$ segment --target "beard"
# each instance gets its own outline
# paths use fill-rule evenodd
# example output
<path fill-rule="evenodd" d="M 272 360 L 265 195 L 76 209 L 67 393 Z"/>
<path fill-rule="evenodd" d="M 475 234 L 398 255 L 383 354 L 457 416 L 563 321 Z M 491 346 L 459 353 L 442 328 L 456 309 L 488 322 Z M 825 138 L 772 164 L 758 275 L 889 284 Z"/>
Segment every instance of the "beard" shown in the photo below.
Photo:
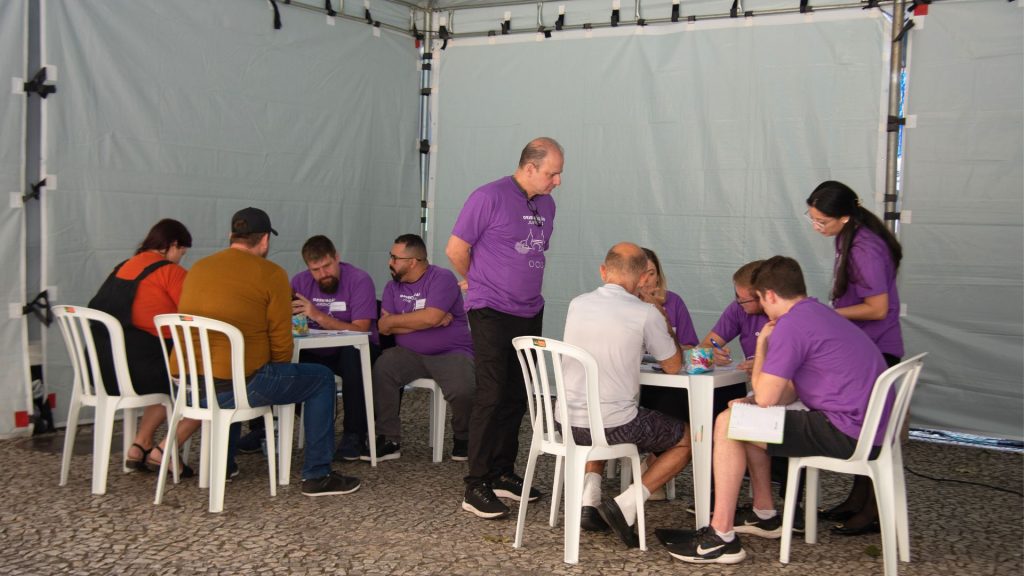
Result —
<path fill-rule="evenodd" d="M 389 267 L 390 274 L 393 280 L 397 282 L 401 282 L 402 274 L 398 273 L 394 268 Z"/>
<path fill-rule="evenodd" d="M 329 276 L 319 279 L 317 282 L 322 293 L 329 294 L 333 294 L 337 292 L 339 285 L 339 278 Z"/>

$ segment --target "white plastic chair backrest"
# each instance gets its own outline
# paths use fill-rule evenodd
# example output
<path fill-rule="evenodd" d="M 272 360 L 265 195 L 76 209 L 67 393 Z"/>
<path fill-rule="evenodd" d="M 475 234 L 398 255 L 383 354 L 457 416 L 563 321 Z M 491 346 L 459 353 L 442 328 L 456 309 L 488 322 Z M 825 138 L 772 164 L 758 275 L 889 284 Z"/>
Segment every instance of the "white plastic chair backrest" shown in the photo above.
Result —
<path fill-rule="evenodd" d="M 102 311 L 81 306 L 59 305 L 52 308 L 59 325 L 66 347 L 71 358 L 74 375 L 74 385 L 82 396 L 108 396 L 104 385 L 94 338 L 89 322 L 96 322 L 104 325 L 109 335 L 117 388 L 126 396 L 136 395 L 129 376 L 122 326 L 116 318 Z"/>
<path fill-rule="evenodd" d="M 548 442 L 576 445 L 570 430 L 567 403 L 555 401 L 566 398 L 563 371 L 563 356 L 577 361 L 582 365 L 586 378 L 586 402 L 593 446 L 607 446 L 600 406 L 600 398 L 598 388 L 598 367 L 595 359 L 586 351 L 581 348 L 553 339 L 534 336 L 515 337 L 512 342 L 520 362 L 529 391 L 527 395 L 531 421 L 538 426 L 537 412 L 539 408 L 544 439 Z M 554 416 L 556 403 L 563 430 L 560 439 L 555 427 Z M 554 391 L 549 383 L 551 374 L 555 380 Z M 547 369 L 550 356 L 551 370 Z"/>
<path fill-rule="evenodd" d="M 177 366 L 177 378 L 186 388 L 186 406 L 199 407 L 201 396 L 215 400 L 216 396 L 211 349 L 211 339 L 227 338 L 230 346 L 231 370 L 235 409 L 249 409 L 244 368 L 244 339 L 239 329 L 225 322 L 196 315 L 180 314 L 164 314 L 153 317 L 155 326 L 164 333 L 170 332 L 173 343 L 173 351 L 164 354 L 169 377 L 172 373 L 171 369 L 172 355 Z M 207 408 L 216 412 L 219 408 L 218 402 L 212 400 L 207 403 Z"/>
<path fill-rule="evenodd" d="M 896 388 L 895 397 L 881 444 L 883 451 L 890 448 L 906 417 L 913 392 L 923 365 L 923 358 L 928 353 L 923 353 L 906 360 L 888 369 L 878 376 L 868 403 L 863 424 L 855 451 L 848 460 L 867 460 L 874 443 L 886 402 L 892 389 Z"/>

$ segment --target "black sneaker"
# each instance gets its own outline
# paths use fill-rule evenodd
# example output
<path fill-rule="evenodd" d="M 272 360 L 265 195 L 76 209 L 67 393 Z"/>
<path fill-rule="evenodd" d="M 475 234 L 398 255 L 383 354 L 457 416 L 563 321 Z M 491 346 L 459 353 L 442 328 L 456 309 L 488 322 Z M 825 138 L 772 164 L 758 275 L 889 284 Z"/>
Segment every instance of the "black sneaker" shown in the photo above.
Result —
<path fill-rule="evenodd" d="M 304 480 L 302 482 L 302 494 L 311 497 L 331 495 L 349 494 L 359 489 L 361 484 L 357 478 L 345 476 L 332 471 L 329 475 L 320 478 Z"/>
<path fill-rule="evenodd" d="M 255 431 L 250 431 L 239 439 L 237 446 L 238 453 L 245 454 L 252 454 L 261 452 L 263 450 L 262 446 L 262 442 L 265 438 L 265 433 L 263 429 Z"/>
<path fill-rule="evenodd" d="M 359 460 L 362 450 L 366 443 L 365 436 L 357 433 L 344 433 L 335 453 L 334 461 L 350 461 Z"/>
<path fill-rule="evenodd" d="M 233 462 L 229 462 L 227 466 L 226 475 L 226 482 L 231 482 L 233 478 L 239 476 L 240 472 L 239 468 L 237 464 Z"/>
<path fill-rule="evenodd" d="M 451 459 L 454 461 L 468 461 L 468 440 L 454 439 L 454 442 L 451 454 Z"/>
<path fill-rule="evenodd" d="M 770 519 L 763 520 L 758 517 L 751 506 L 742 506 L 737 509 L 734 519 L 734 529 L 736 533 L 749 534 L 765 538 L 773 539 L 780 538 L 782 533 L 782 517 L 778 513 Z"/>
<path fill-rule="evenodd" d="M 725 543 L 717 534 L 714 529 L 709 526 L 700 529 L 694 534 L 693 538 L 685 542 L 673 542 L 665 545 L 671 556 L 685 562 L 702 564 L 707 563 L 736 564 L 746 559 L 746 553 L 741 544 L 739 536 L 735 536 L 732 542 Z"/>
<path fill-rule="evenodd" d="M 495 519 L 508 516 L 510 508 L 500 501 L 490 486 L 486 484 L 478 484 L 476 485 L 467 487 L 462 505 L 463 510 L 471 512 L 479 517 L 487 519 Z"/>
<path fill-rule="evenodd" d="M 401 454 L 400 449 L 400 444 L 386 439 L 384 436 L 378 436 L 377 439 L 376 451 L 377 461 L 381 461 L 394 460 L 400 458 Z M 367 462 L 371 461 L 371 454 L 368 446 L 364 446 L 361 452 L 359 459 Z"/>
<path fill-rule="evenodd" d="M 500 498 L 508 498 L 517 501 L 521 501 L 523 486 L 523 479 L 514 473 L 506 473 L 493 482 L 491 485 L 495 494 Z M 528 501 L 533 502 L 541 497 L 541 493 L 536 488 L 531 488 Z"/>

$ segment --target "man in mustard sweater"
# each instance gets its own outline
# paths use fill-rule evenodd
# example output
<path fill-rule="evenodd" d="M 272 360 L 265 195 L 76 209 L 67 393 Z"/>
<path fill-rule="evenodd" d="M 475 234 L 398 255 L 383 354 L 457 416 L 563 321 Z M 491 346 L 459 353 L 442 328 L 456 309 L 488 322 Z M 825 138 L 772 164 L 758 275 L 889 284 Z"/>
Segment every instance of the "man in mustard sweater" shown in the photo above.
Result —
<path fill-rule="evenodd" d="M 302 494 L 316 496 L 352 493 L 361 486 L 358 479 L 341 475 L 331 471 L 334 437 L 335 385 L 332 370 L 316 364 L 292 364 L 293 342 L 291 331 L 291 290 L 287 274 L 283 268 L 267 260 L 270 233 L 277 235 L 265 211 L 250 207 L 237 212 L 231 219 L 230 247 L 194 263 L 184 284 L 178 311 L 228 322 L 243 333 L 245 354 L 244 363 L 249 404 L 253 406 L 303 403 L 306 445 L 302 476 Z M 220 406 L 233 407 L 234 401 L 230 380 L 230 348 L 227 339 L 211 337 L 211 350 Z M 237 427 L 233 427 L 229 460 L 233 460 L 233 447 L 237 442 Z"/>

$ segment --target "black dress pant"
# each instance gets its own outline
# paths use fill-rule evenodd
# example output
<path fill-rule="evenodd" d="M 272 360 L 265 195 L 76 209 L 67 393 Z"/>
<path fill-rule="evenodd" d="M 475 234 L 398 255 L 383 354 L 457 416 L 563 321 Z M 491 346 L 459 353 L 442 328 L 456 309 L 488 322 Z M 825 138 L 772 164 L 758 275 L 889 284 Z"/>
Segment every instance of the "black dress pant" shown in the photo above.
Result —
<path fill-rule="evenodd" d="M 469 472 L 464 481 L 470 486 L 494 480 L 503 474 L 513 472 L 519 445 L 519 433 L 523 417 L 527 410 L 526 390 L 521 368 L 511 341 L 517 336 L 540 336 L 543 322 L 543 309 L 533 318 L 519 317 L 488 308 L 470 310 L 468 316 L 472 335 L 476 373 L 476 396 L 469 426 Z"/>

